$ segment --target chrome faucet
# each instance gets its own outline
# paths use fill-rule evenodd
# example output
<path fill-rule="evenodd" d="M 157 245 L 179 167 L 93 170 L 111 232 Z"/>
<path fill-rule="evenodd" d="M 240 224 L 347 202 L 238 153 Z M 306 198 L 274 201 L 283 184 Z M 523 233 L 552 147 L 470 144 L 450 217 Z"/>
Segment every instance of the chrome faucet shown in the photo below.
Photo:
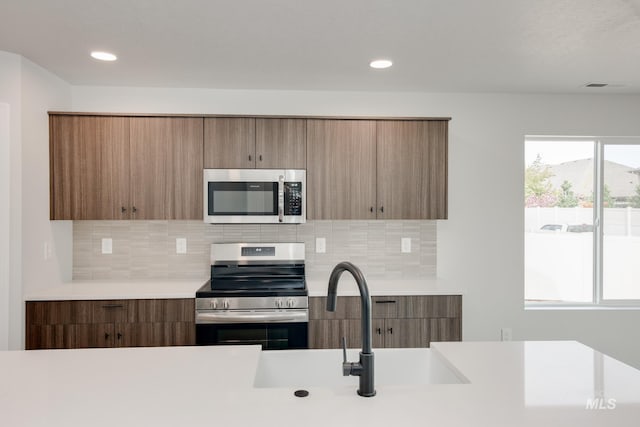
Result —
<path fill-rule="evenodd" d="M 371 318 L 371 300 L 367 284 L 363 274 L 359 268 L 349 262 L 341 262 L 333 270 L 330 276 L 328 287 L 327 302 L 327 311 L 335 311 L 337 296 L 337 285 L 342 273 L 346 270 L 353 276 L 357 283 L 361 297 L 362 327 L 362 349 L 359 362 L 347 362 L 346 351 L 346 338 L 342 338 L 343 352 L 343 376 L 359 376 L 359 388 L 357 392 L 360 396 L 367 397 L 375 396 L 376 393 L 374 385 L 374 356 L 371 346 L 372 335 Z"/>

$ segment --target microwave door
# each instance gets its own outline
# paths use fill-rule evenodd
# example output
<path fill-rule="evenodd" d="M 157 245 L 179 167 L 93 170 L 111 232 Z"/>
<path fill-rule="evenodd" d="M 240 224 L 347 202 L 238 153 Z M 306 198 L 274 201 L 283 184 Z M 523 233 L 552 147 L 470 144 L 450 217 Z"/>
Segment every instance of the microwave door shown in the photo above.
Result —
<path fill-rule="evenodd" d="M 278 218 L 279 206 L 279 182 L 236 181 L 238 182 L 215 181 L 207 183 L 208 189 L 208 207 L 207 212 L 208 216 L 231 222 L 242 222 L 243 217 L 249 221 L 255 221 L 267 217 Z M 238 221 L 233 221 L 234 217 Z"/>

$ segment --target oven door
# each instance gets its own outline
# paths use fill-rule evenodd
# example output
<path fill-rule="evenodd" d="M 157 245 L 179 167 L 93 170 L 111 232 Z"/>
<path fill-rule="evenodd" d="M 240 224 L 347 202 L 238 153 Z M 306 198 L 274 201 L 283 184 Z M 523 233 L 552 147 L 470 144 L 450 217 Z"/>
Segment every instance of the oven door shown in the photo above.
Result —
<path fill-rule="evenodd" d="M 308 322 L 296 322 L 294 323 L 234 323 L 196 324 L 196 345 L 261 345 L 264 350 L 293 349 L 308 349 Z"/>

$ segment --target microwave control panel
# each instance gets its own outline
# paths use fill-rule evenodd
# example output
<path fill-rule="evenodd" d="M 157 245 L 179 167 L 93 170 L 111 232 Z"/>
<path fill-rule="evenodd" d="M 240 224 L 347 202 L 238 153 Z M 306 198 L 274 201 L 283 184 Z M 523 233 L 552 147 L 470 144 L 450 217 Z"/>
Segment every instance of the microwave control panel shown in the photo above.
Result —
<path fill-rule="evenodd" d="M 284 182 L 284 215 L 291 216 L 302 216 L 302 182 L 290 182 Z"/>

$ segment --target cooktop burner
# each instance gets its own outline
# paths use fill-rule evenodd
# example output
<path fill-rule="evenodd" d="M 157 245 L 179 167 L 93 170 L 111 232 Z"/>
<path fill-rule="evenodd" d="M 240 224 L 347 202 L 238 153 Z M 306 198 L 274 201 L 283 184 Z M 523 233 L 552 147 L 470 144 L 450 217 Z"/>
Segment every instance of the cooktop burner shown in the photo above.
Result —
<path fill-rule="evenodd" d="M 285 296 L 307 296 L 304 259 L 304 244 L 298 243 L 277 243 L 271 244 L 260 243 L 256 244 L 213 244 L 211 251 L 211 279 L 197 291 L 196 298 L 226 297 Z"/>

